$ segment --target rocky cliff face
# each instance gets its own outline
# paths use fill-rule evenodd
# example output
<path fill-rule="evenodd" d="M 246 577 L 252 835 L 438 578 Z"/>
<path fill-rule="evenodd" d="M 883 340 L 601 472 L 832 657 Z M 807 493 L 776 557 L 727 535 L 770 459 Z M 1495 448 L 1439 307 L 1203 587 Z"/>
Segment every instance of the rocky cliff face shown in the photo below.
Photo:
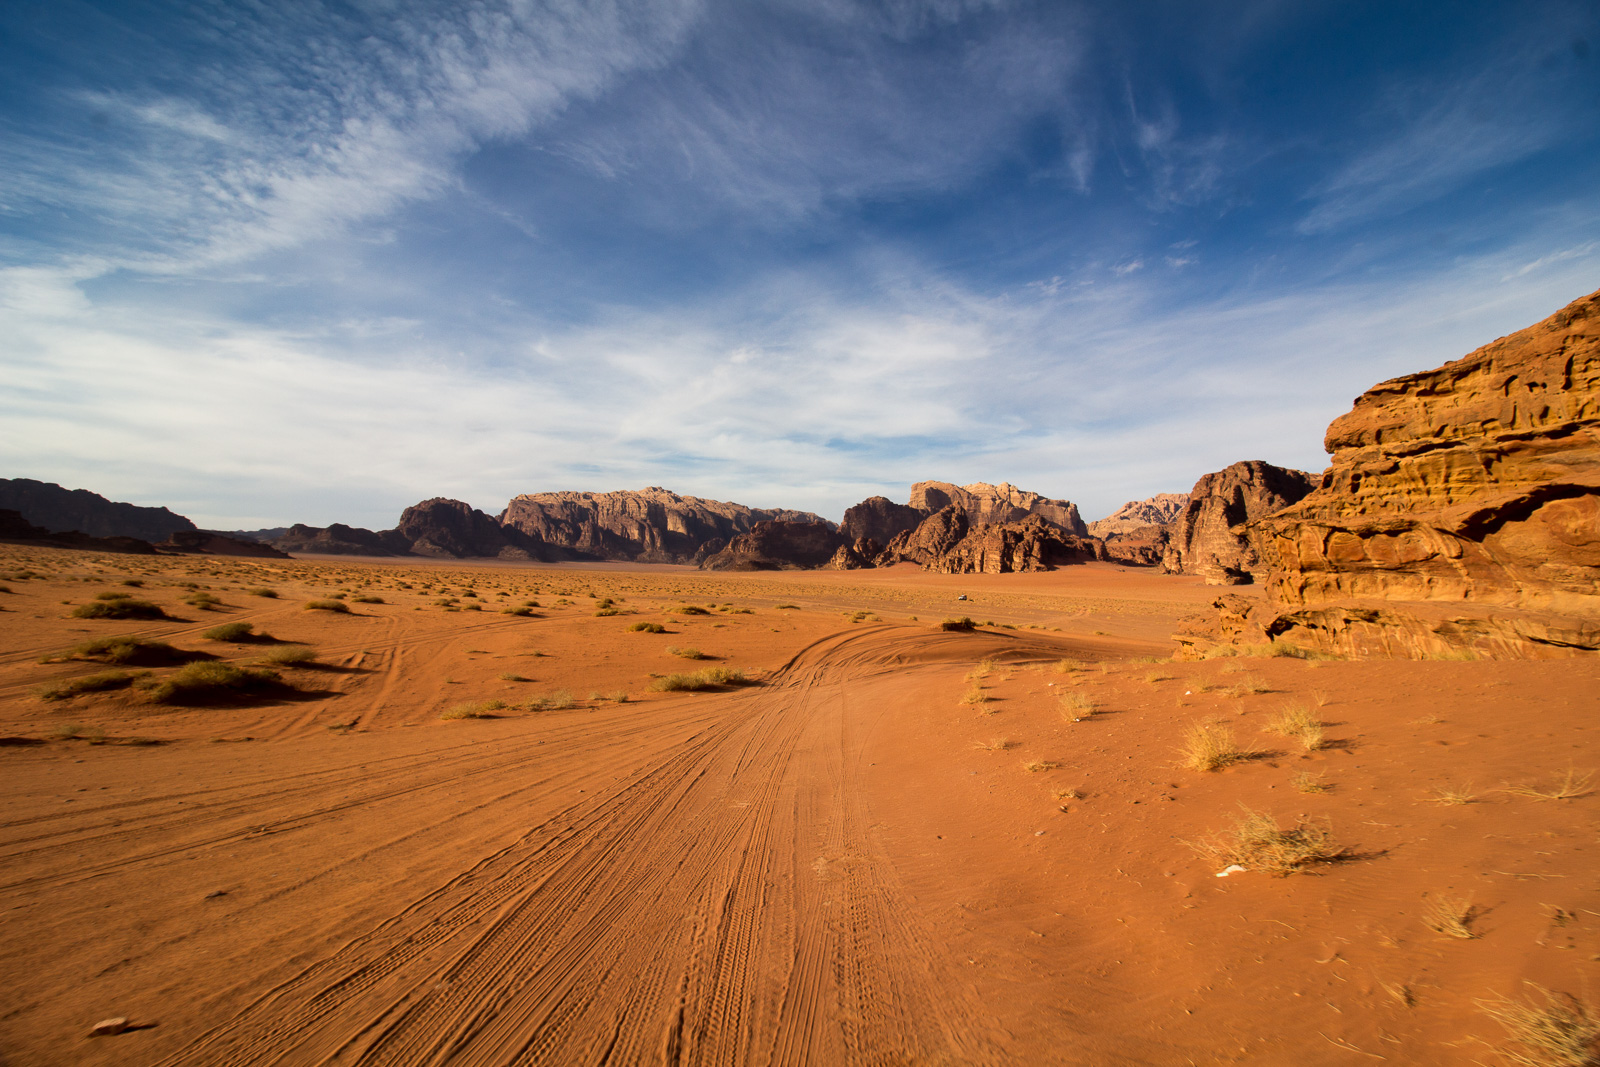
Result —
<path fill-rule="evenodd" d="M 845 547 L 845 538 L 829 524 L 776 521 L 757 522 L 749 532 L 737 535 L 721 550 L 705 559 L 701 566 L 708 570 L 757 570 L 806 569 L 825 566 L 836 553 Z"/>
<path fill-rule="evenodd" d="M 1351 655 L 1427 655 L 1464 648 L 1485 656 L 1544 656 L 1600 647 L 1600 297 L 1600 291 L 1574 302 L 1551 317 L 1444 366 L 1381 383 L 1358 398 L 1352 411 L 1331 423 L 1325 441 L 1334 458 L 1317 491 L 1252 527 L 1272 565 L 1265 586 L 1279 615 L 1263 623 L 1267 637 Z"/>
<path fill-rule="evenodd" d="M 912 485 L 909 507 L 929 515 L 953 504 L 962 507 L 975 524 L 999 524 L 1020 521 L 1032 514 L 1071 533 L 1086 537 L 1087 530 L 1075 505 L 1069 501 L 1045 498 L 1036 493 L 1019 489 L 1007 483 L 996 485 L 977 483 L 961 486 L 935 481 L 925 481 Z"/>
<path fill-rule="evenodd" d="M 852 541 L 867 537 L 884 545 L 901 532 L 913 529 L 926 517 L 927 512 L 911 506 L 896 503 L 883 496 L 873 496 L 846 510 L 839 532 Z"/>
<path fill-rule="evenodd" d="M 1163 562 L 1168 546 L 1168 527 L 1152 525 L 1133 528 L 1124 532 L 1111 533 L 1102 539 L 1107 560 L 1129 566 L 1158 566 Z"/>
<path fill-rule="evenodd" d="M 405 543 L 410 554 L 446 558 L 489 557 L 528 560 L 548 560 L 555 558 L 543 542 L 512 527 L 503 526 L 499 521 L 463 502 L 444 498 L 432 498 L 406 509 L 392 534 L 393 538 Z"/>
<path fill-rule="evenodd" d="M 1151 527 L 1160 527 L 1169 524 L 1181 514 L 1189 501 L 1189 494 L 1163 493 L 1143 500 L 1127 502 L 1110 516 L 1087 524 L 1087 532 L 1092 536 L 1106 538 L 1113 535 L 1130 534 Z"/>
<path fill-rule="evenodd" d="M 1103 546 L 1098 540 L 1073 534 L 1035 514 L 1018 521 L 1001 523 L 974 523 L 964 507 L 953 503 L 932 514 L 915 529 L 898 534 L 874 561 L 879 566 L 912 561 L 939 573 L 1008 573 L 1046 570 L 1061 565 L 1105 558 Z"/>
<path fill-rule="evenodd" d="M 266 544 L 252 540 L 237 538 L 214 531 L 178 531 L 154 546 L 158 551 L 182 554 L 195 554 L 263 558 L 288 559 L 287 554 Z"/>
<path fill-rule="evenodd" d="M 1195 485 L 1181 513 L 1168 526 L 1162 566 L 1169 573 L 1202 575 L 1211 584 L 1247 584 L 1264 568 L 1258 549 L 1242 525 L 1265 517 L 1304 498 L 1318 483 L 1317 476 L 1301 471 L 1277 467 L 1260 461 L 1244 461 L 1203 477 Z"/>
<path fill-rule="evenodd" d="M 0 509 L 0 541 L 40 545 L 49 547 L 147 555 L 156 554 L 156 550 L 149 542 L 136 538 L 119 536 L 99 539 L 77 531 L 54 532 L 28 521 L 18 512 L 12 509 Z"/>
<path fill-rule="evenodd" d="M 28 522 L 50 532 L 76 531 L 94 538 L 129 537 L 151 542 L 160 541 L 179 531 L 193 531 L 197 528 L 190 520 L 163 507 L 144 507 L 112 501 L 86 490 L 68 490 L 57 484 L 20 478 L 0 480 L 0 509 L 16 510 Z"/>
<path fill-rule="evenodd" d="M 565 548 L 593 558 L 665 563 L 693 562 L 701 546 L 717 538 L 727 542 L 763 521 L 831 524 L 814 514 L 783 509 L 754 509 L 738 504 L 681 496 L 656 486 L 644 490 L 601 493 L 571 492 L 529 494 L 516 496 L 499 517 L 500 523 L 544 543 Z"/>
<path fill-rule="evenodd" d="M 370 530 L 335 523 L 323 529 L 300 524 L 292 525 L 285 534 L 270 541 L 271 546 L 281 551 L 290 553 L 377 556 L 403 555 L 409 553 L 409 545 Z"/>

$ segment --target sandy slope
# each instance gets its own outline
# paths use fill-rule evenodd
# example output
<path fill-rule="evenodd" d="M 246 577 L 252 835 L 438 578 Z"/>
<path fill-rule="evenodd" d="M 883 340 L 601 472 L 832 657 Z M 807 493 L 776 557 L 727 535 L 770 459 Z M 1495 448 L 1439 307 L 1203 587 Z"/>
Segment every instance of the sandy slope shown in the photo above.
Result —
<path fill-rule="evenodd" d="M 1596 663 L 1162 662 L 1172 621 L 1214 594 L 1190 581 L 1096 565 L 1034 576 L 948 577 L 903 569 L 865 574 L 704 575 L 676 568 L 530 568 L 354 562 L 153 561 L 0 548 L 0 766 L 0 1064 L 607 1063 L 1481 1063 L 1504 1037 L 1474 1001 L 1523 991 L 1522 980 L 1600 1000 L 1600 797 L 1546 800 L 1505 790 L 1596 768 Z M 90 635 L 139 632 L 243 662 L 271 646 L 222 646 L 199 633 L 236 618 L 317 650 L 323 666 L 284 670 L 296 692 L 257 704 L 168 709 L 126 691 L 42 701 L 37 686 L 105 669 L 85 662 L 38 663 Z M 1283 820 L 1324 820 L 1351 858 L 1282 879 L 1255 872 L 1223 878 L 1187 844 L 1225 830 L 1242 803 Z M 183 622 L 73 621 L 68 608 L 130 576 Z M 698 667 L 665 651 L 691 643 L 761 684 L 698 694 L 649 693 L 650 676 Z M 1254 756 L 1213 774 L 1178 766 L 1186 726 L 1222 719 Z M 1262 728 L 1282 707 L 1314 708 L 1330 742 L 1314 753 Z M 1423 924 L 1429 901 L 1471 900 L 1470 938 L 1445 937 Z M 344 616 L 303 610 L 306 599 L 339 591 L 383 597 Z M 511 705 L 486 720 L 440 721 L 443 708 L 493 698 Z M 942 634 L 931 624 L 957 608 L 998 624 L 974 634 Z M 88 1039 L 89 1024 L 123 1014 L 143 1029 Z M 194 611 L 178 582 L 209 586 L 222 608 Z M 595 616 L 591 594 L 616 598 L 623 615 Z M 664 621 L 671 634 L 627 633 L 634 621 Z M 1448 787 L 1477 797 L 1459 805 L 1434 799 Z M 495 610 L 537 598 L 532 618 Z M 67 722 L 104 735 L 62 740 Z"/>

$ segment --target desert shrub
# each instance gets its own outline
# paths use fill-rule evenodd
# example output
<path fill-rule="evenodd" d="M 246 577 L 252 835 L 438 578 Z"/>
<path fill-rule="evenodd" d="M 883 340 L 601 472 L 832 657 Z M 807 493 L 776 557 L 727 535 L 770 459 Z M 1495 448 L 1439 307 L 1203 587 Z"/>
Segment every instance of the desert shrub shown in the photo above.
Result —
<path fill-rule="evenodd" d="M 975 685 L 968 689 L 961 699 L 961 703 L 967 705 L 980 705 L 990 702 L 993 698 L 979 687 Z"/>
<path fill-rule="evenodd" d="M 96 601 L 78 606 L 71 613 L 73 618 L 94 619 L 161 619 L 169 617 L 161 607 L 151 602 L 135 599 L 127 598 L 104 601 Z"/>
<path fill-rule="evenodd" d="M 1272 816 L 1244 807 L 1229 832 L 1198 843 L 1190 843 L 1190 847 L 1207 860 L 1220 866 L 1237 865 L 1249 870 L 1258 870 L 1279 876 L 1286 876 L 1311 864 L 1333 862 L 1346 857 L 1346 850 L 1332 843 L 1330 831 L 1324 824 L 1302 821 L 1287 829 L 1281 828 Z"/>
<path fill-rule="evenodd" d="M 52 730 L 52 737 L 59 740 L 69 740 L 78 739 L 94 741 L 99 741 L 105 737 L 105 732 L 102 728 L 77 724 L 63 724 Z"/>
<path fill-rule="evenodd" d="M 1594 791 L 1591 786 L 1595 772 L 1591 771 L 1581 773 L 1569 768 L 1564 777 L 1546 785 L 1529 784 L 1507 787 L 1504 791 L 1516 795 L 1534 799 L 1553 800 L 1568 800 L 1586 797 Z"/>
<path fill-rule="evenodd" d="M 253 624 L 246 622 L 231 622 L 207 630 L 202 635 L 205 639 L 224 642 L 239 643 L 254 639 Z"/>
<path fill-rule="evenodd" d="M 351 602 L 363 604 L 385 604 L 384 598 L 374 595 L 357 595 L 349 598 Z"/>
<path fill-rule="evenodd" d="M 571 690 L 561 689 L 541 697 L 535 697 L 527 702 L 526 707 L 533 711 L 552 710 L 564 710 L 573 707 L 575 702 Z"/>
<path fill-rule="evenodd" d="M 1098 710 L 1098 703 L 1085 694 L 1070 692 L 1061 694 L 1058 701 L 1061 714 L 1066 718 L 1075 721 L 1090 717 Z"/>
<path fill-rule="evenodd" d="M 1290 705 L 1267 723 L 1265 729 L 1300 742 L 1306 751 L 1315 751 L 1323 747 L 1324 742 L 1323 727 L 1319 719 L 1304 705 Z"/>
<path fill-rule="evenodd" d="M 707 609 L 691 605 L 686 605 L 669 609 L 672 613 L 688 615 L 698 615 L 702 616 L 711 614 Z"/>
<path fill-rule="evenodd" d="M 81 643 L 62 655 L 46 657 L 45 662 L 54 662 L 66 659 L 88 659 L 120 664 L 165 665 L 204 655 L 186 653 L 164 642 L 152 641 L 130 636 L 118 636 L 93 639 Z"/>
<path fill-rule="evenodd" d="M 282 666 L 311 665 L 317 661 L 317 653 L 311 648 L 300 645 L 288 645 L 269 649 L 253 662 L 261 665 Z"/>
<path fill-rule="evenodd" d="M 248 595 L 272 599 L 278 598 L 279 594 L 274 589 L 263 587 L 248 588 L 244 591 Z"/>
<path fill-rule="evenodd" d="M 530 617 L 534 615 L 532 609 L 526 606 L 520 606 L 503 609 L 502 613 L 513 616 L 524 617 Z"/>
<path fill-rule="evenodd" d="M 304 607 L 305 610 L 317 610 L 338 613 L 349 613 L 349 606 L 342 601 L 334 599 L 320 599 L 308 602 Z"/>
<path fill-rule="evenodd" d="M 666 650 L 668 653 L 681 658 L 692 660 L 699 660 L 708 658 L 706 654 L 694 647 L 682 647 L 669 645 Z"/>
<path fill-rule="evenodd" d="M 170 676 L 145 686 L 151 700 L 160 703 L 186 704 L 231 700 L 281 686 L 280 676 L 270 670 L 243 668 L 219 661 L 203 661 L 189 664 Z"/>
<path fill-rule="evenodd" d="M 500 700 L 489 700 L 488 701 L 459 703 L 447 709 L 439 715 L 444 720 L 478 719 L 495 717 L 492 713 L 503 709 L 507 706 Z"/>
<path fill-rule="evenodd" d="M 197 592 L 186 598 L 185 602 L 200 610 L 213 610 L 224 604 L 220 599 L 208 593 L 202 592 Z"/>
<path fill-rule="evenodd" d="M 666 633 L 665 627 L 658 623 L 650 622 L 636 622 L 628 627 L 628 632 L 641 632 L 655 634 Z"/>
<path fill-rule="evenodd" d="M 499 680 L 511 682 L 515 682 L 524 683 L 533 680 L 516 673 L 503 673 L 498 676 Z"/>
<path fill-rule="evenodd" d="M 1023 766 L 1024 770 L 1030 773 L 1038 773 L 1047 772 L 1056 769 L 1060 766 L 1058 762 L 1042 760 L 1034 760 L 1032 761 L 1024 761 Z"/>
<path fill-rule="evenodd" d="M 976 629 L 977 624 L 969 617 L 964 616 L 959 618 L 946 618 L 940 624 L 940 630 L 947 632 L 971 632 Z"/>
<path fill-rule="evenodd" d="M 482 605 L 477 603 L 463 604 L 459 610 L 468 611 L 482 611 Z"/>
<path fill-rule="evenodd" d="M 127 587 L 138 588 L 142 588 L 145 583 L 143 579 L 124 579 L 120 584 Z"/>
<path fill-rule="evenodd" d="M 1479 936 L 1470 928 L 1478 910 L 1469 898 L 1458 898 L 1446 895 L 1429 897 L 1423 908 L 1422 921 L 1427 928 L 1444 936 L 1466 940 Z"/>
<path fill-rule="evenodd" d="M 1518 1048 L 1497 1050 L 1501 1058 L 1518 1067 L 1594 1067 L 1600 1063 L 1600 1022 L 1583 1002 L 1569 995 L 1556 993 L 1530 982 L 1526 982 L 1544 1002 L 1513 1000 L 1503 996 L 1491 1000 L 1475 1002 L 1480 1010 L 1500 1024 Z"/>
<path fill-rule="evenodd" d="M 594 612 L 594 617 L 610 617 L 618 615 L 622 613 L 621 609 L 614 606 L 601 607 Z"/>
<path fill-rule="evenodd" d="M 57 682 L 41 687 L 37 692 L 42 699 L 54 701 L 63 700 L 82 694 L 125 688 L 131 685 L 137 676 L 127 671 L 107 671 L 84 677 Z"/>
<path fill-rule="evenodd" d="M 96 594 L 95 599 L 102 601 L 114 601 L 127 599 L 131 598 L 131 594 L 125 592 L 115 591 L 104 591 Z"/>
<path fill-rule="evenodd" d="M 800 610 L 796 605 L 784 603 L 786 604 L 780 604 L 775 606 L 775 610 Z"/>
<path fill-rule="evenodd" d="M 715 667 L 692 673 L 676 673 L 667 675 L 652 681 L 651 689 L 658 692 L 695 691 L 747 684 L 748 680 L 742 671 L 721 667 Z"/>
<path fill-rule="evenodd" d="M 1212 722 L 1194 724 L 1187 732 L 1182 750 L 1184 766 L 1200 771 L 1214 771 L 1228 765 L 1248 758 L 1251 753 L 1238 747 L 1231 729 L 1224 724 Z"/>

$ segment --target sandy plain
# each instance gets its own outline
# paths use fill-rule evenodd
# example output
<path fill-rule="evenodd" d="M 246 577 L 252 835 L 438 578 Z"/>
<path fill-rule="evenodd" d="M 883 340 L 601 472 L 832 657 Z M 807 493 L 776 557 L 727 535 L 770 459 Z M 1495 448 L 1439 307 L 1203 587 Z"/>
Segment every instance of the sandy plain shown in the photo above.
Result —
<path fill-rule="evenodd" d="M 1599 666 L 1594 659 L 1535 662 L 1344 662 L 1239 658 L 1170 663 L 1172 624 L 1216 595 L 1196 580 L 1095 564 L 1036 575 L 940 576 L 915 571 L 704 574 L 683 568 L 114 556 L 0 547 L 0 1064 L 613 1064 L 660 1063 L 1492 1064 L 1507 1038 L 1483 1003 L 1538 996 L 1526 982 L 1600 1003 L 1600 837 Z M 317 664 L 278 668 L 285 686 L 237 703 L 169 707 L 132 688 L 46 700 L 41 690 L 107 667 L 59 655 L 88 639 L 125 633 L 245 664 L 278 647 L 311 648 Z M 1219 879 L 1219 861 L 1193 846 L 1225 834 L 1244 808 L 1327 832 L 1343 858 L 1279 878 L 1255 869 Z M 1223 723 L 1249 755 L 1210 773 L 1182 766 L 1186 731 Z M 157 602 L 170 620 L 73 619 L 73 607 L 119 590 Z M 652 692 L 659 676 L 711 665 L 744 670 L 754 684 L 697 692 Z M 1265 727 L 1289 707 L 1323 724 L 1324 744 L 1312 750 Z M 206 641 L 203 631 L 238 620 L 273 635 L 272 644 Z M 501 701 L 484 719 L 441 719 L 452 706 Z M 91 1024 L 117 1015 L 134 1027 L 115 1037 L 88 1037 Z M 959 613 L 986 624 L 974 633 L 943 633 L 936 624 Z M 304 608 L 342 595 L 347 615 Z M 689 663 L 667 647 L 697 647 L 711 659 Z M 1432 929 L 1453 910 L 1465 937 Z"/>

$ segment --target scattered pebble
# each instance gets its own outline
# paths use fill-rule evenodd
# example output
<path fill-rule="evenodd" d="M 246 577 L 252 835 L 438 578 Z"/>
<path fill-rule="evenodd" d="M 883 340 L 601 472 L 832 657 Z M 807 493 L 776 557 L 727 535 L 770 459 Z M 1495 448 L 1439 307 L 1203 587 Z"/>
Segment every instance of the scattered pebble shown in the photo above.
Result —
<path fill-rule="evenodd" d="M 113 1036 L 124 1032 L 129 1029 L 129 1020 L 125 1017 L 114 1017 L 100 1021 L 93 1026 L 90 1032 L 90 1036 Z"/>

